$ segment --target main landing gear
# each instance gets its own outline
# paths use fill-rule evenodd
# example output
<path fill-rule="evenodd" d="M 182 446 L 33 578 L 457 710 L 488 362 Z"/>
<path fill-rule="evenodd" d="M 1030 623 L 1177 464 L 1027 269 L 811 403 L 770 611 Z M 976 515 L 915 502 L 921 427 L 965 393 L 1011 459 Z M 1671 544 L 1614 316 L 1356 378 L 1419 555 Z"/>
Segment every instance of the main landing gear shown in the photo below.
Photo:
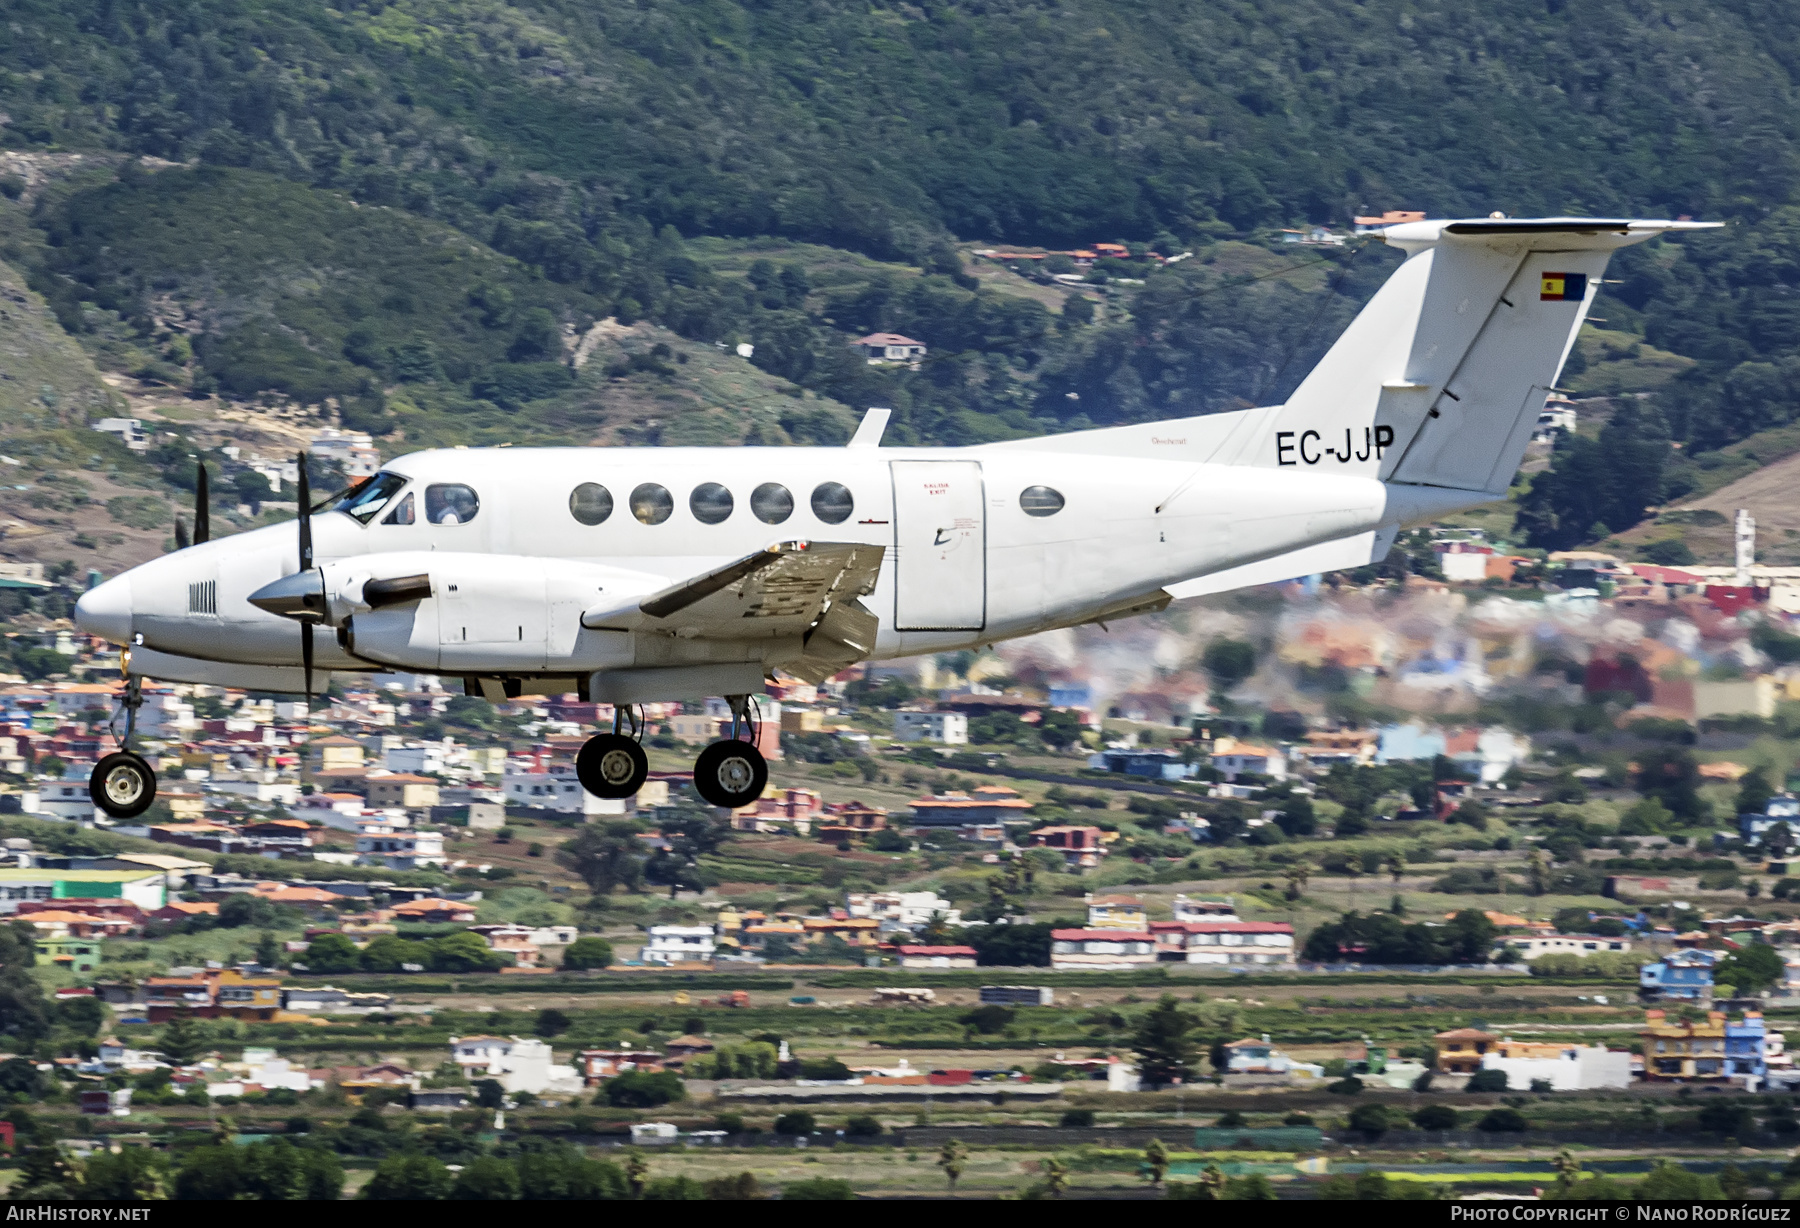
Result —
<path fill-rule="evenodd" d="M 752 804 L 761 796 L 769 778 L 766 762 L 752 742 L 741 740 L 740 733 L 753 729 L 747 696 L 727 696 L 732 712 L 731 733 L 727 738 L 707 746 L 695 763 L 694 789 L 706 802 L 722 808 L 735 809 Z M 642 722 L 621 706 L 615 708 L 615 730 L 590 737 L 577 756 L 576 774 L 584 789 L 599 798 L 620 799 L 636 795 L 648 777 L 648 761 L 639 743 L 642 733 Z"/>
<path fill-rule="evenodd" d="M 156 799 L 156 776 L 148 762 L 129 749 L 134 735 L 137 714 L 143 703 L 140 677 L 128 676 L 123 703 L 127 723 L 125 737 L 120 740 L 121 750 L 100 759 L 90 776 L 89 793 L 96 806 L 114 819 L 134 818 L 145 812 Z"/>

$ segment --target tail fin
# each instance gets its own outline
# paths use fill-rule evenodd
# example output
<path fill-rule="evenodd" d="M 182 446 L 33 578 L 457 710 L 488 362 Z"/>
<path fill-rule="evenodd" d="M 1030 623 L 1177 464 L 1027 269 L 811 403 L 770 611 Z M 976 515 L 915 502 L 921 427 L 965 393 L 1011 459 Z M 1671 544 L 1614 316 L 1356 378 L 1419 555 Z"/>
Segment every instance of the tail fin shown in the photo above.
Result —
<path fill-rule="evenodd" d="M 1409 256 L 1273 418 L 1264 448 L 1240 462 L 1273 467 L 1312 467 L 1406 483 L 1503 493 L 1512 480 L 1547 392 L 1553 387 L 1613 251 L 1669 230 L 1700 228 L 1706 223 L 1574 219 L 1492 220 L 1406 223 L 1386 229 L 1383 240 L 1408 251 Z"/>
<path fill-rule="evenodd" d="M 1415 222 L 1387 227 L 1382 239 L 1409 255 L 1284 405 L 1118 428 L 997 446 L 1079 450 L 1091 454 L 1140 456 L 1272 468 L 1294 468 L 1454 489 L 1503 493 L 1511 481 L 1545 398 L 1569 352 L 1612 252 L 1669 231 L 1711 228 L 1717 223 L 1552 218 Z"/>

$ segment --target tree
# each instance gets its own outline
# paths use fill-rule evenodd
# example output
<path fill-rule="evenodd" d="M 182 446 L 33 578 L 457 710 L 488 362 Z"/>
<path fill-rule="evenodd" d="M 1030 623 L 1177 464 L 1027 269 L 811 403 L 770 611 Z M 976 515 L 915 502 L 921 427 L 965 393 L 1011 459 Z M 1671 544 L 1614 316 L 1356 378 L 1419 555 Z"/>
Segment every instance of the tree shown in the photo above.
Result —
<path fill-rule="evenodd" d="M 605 938 L 590 935 L 579 937 L 565 949 L 561 966 L 565 969 L 576 970 L 599 969 L 609 966 L 614 958 L 613 948 Z"/>
<path fill-rule="evenodd" d="M 782 1200 L 837 1201 L 853 1200 L 855 1196 L 851 1183 L 846 1180 L 821 1177 L 789 1182 L 782 1189 Z"/>
<path fill-rule="evenodd" d="M 1303 857 L 1289 866 L 1285 874 L 1286 884 L 1285 898 L 1292 901 L 1302 898 L 1310 877 L 1312 865 L 1309 859 Z"/>
<path fill-rule="evenodd" d="M 309 972 L 323 974 L 341 974 L 360 970 L 362 953 L 347 936 L 336 933 L 321 934 L 309 943 L 301 959 Z"/>
<path fill-rule="evenodd" d="M 434 1156 L 413 1154 L 390 1155 L 381 1161 L 361 1197 L 368 1200 L 414 1201 L 448 1199 L 453 1188 L 453 1178 L 443 1163 Z"/>
<path fill-rule="evenodd" d="M 1467 1092 L 1503 1092 L 1508 1090 L 1508 1077 L 1505 1071 L 1484 1069 L 1472 1074 L 1465 1086 Z"/>
<path fill-rule="evenodd" d="M 487 946 L 482 937 L 467 930 L 433 939 L 427 945 L 429 949 L 429 966 L 435 971 L 456 972 L 496 971 L 507 964 L 507 959 Z"/>
<path fill-rule="evenodd" d="M 1714 975 L 1716 981 L 1733 986 L 1739 994 L 1757 994 L 1780 982 L 1786 974 L 1785 962 L 1773 947 L 1759 942 L 1750 942 L 1728 955 L 1716 966 Z"/>
<path fill-rule="evenodd" d="M 406 964 L 424 968 L 432 963 L 432 945 L 427 942 L 403 938 L 393 934 L 376 936 L 359 954 L 365 971 L 385 973 L 399 973 L 406 970 Z"/>
<path fill-rule="evenodd" d="M 261 932 L 255 952 L 255 960 L 258 965 L 267 968 L 279 967 L 282 951 L 280 944 L 272 931 L 265 930 Z"/>
<path fill-rule="evenodd" d="M 1174 995 L 1164 995 L 1156 1006 L 1143 1016 L 1131 1045 L 1139 1058 L 1141 1080 L 1155 1088 L 1178 1082 L 1190 1082 L 1195 1076 L 1199 1050 L 1190 1037 L 1195 1021 L 1180 1010 Z"/>
<path fill-rule="evenodd" d="M 1203 652 L 1201 665 L 1213 678 L 1215 691 L 1228 692 L 1251 676 L 1256 669 L 1256 653 L 1252 644 L 1221 637 L 1211 642 Z"/>
<path fill-rule="evenodd" d="M 1489 1133 L 1522 1133 L 1528 1129 L 1528 1122 L 1517 1110 L 1507 1107 L 1491 1109 L 1477 1124 L 1477 1129 Z"/>
<path fill-rule="evenodd" d="M 1724 1199 L 1717 1177 L 1692 1173 L 1667 1160 L 1658 1159 L 1652 1171 L 1632 1190 L 1632 1197 L 1639 1201 L 1671 1202 L 1672 1203 Z"/>
<path fill-rule="evenodd" d="M 1456 1110 L 1447 1105 L 1432 1104 L 1424 1106 L 1414 1111 L 1411 1116 L 1414 1126 L 1420 1130 L 1435 1131 L 1444 1131 L 1456 1129 L 1459 1122 L 1459 1115 Z"/>
<path fill-rule="evenodd" d="M 941 1147 L 937 1164 L 943 1170 L 950 1188 L 954 1190 L 957 1181 L 965 1170 L 967 1162 L 968 1154 L 966 1146 L 958 1140 L 947 1140 Z"/>
<path fill-rule="evenodd" d="M 1645 836 L 1665 834 L 1676 826 L 1674 814 L 1656 798 L 1644 798 L 1621 813 L 1618 830 L 1621 835 Z"/>
<path fill-rule="evenodd" d="M 1080 743 L 1085 727 L 1076 712 L 1062 709 L 1050 709 L 1044 711 L 1038 727 L 1038 735 L 1045 744 L 1058 751 Z"/>
<path fill-rule="evenodd" d="M 602 1093 L 613 1107 L 650 1107 L 686 1099 L 686 1092 L 680 1076 L 671 1071 L 648 1072 L 631 1070 L 607 1080 Z"/>
<path fill-rule="evenodd" d="M 505 1088 L 499 1081 L 492 1079 L 480 1079 L 473 1084 L 477 1107 L 497 1110 L 504 1107 L 505 1099 Z"/>
<path fill-rule="evenodd" d="M 178 1066 L 191 1064 L 205 1049 L 206 1042 L 194 1020 L 186 1013 L 174 1015 L 157 1038 L 157 1049 Z"/>
<path fill-rule="evenodd" d="M 1158 1139 L 1153 1138 L 1145 1148 L 1143 1168 L 1153 1187 L 1160 1187 L 1169 1167 L 1169 1153 L 1167 1147 Z"/>
<path fill-rule="evenodd" d="M 0 1036 L 14 1042 L 32 1043 L 48 1035 L 51 1027 L 49 1008 L 41 985 L 31 971 L 35 962 L 37 931 L 30 924 L 16 922 L 0 926 Z"/>
<path fill-rule="evenodd" d="M 1052 1197 L 1061 1198 L 1067 1190 L 1069 1183 L 1069 1173 L 1068 1166 L 1055 1156 L 1045 1157 L 1040 1165 L 1045 1187 Z"/>
<path fill-rule="evenodd" d="M 1643 797 L 1656 799 L 1673 814 L 1684 820 L 1694 821 L 1705 817 L 1707 807 L 1697 792 L 1701 780 L 1698 764 L 1692 752 L 1680 746 L 1658 745 L 1640 752 L 1636 788 Z"/>
<path fill-rule="evenodd" d="M 566 1032 L 573 1024 L 568 1015 L 562 1011 L 554 1008 L 546 1008 L 539 1011 L 534 1026 L 534 1033 L 540 1037 L 552 1038 Z"/>
<path fill-rule="evenodd" d="M 813 1114 L 805 1110 L 794 1110 L 777 1117 L 774 1123 L 774 1130 L 776 1134 L 789 1137 L 802 1137 L 812 1135 L 817 1129 L 816 1120 Z"/>
<path fill-rule="evenodd" d="M 56 1016 L 59 1023 L 85 1036 L 95 1037 L 110 1020 L 110 1012 L 96 996 L 84 995 L 63 1000 L 57 1004 Z"/>
<path fill-rule="evenodd" d="M 514 1165 L 497 1157 L 483 1156 L 471 1159 L 457 1176 L 450 1197 L 459 1201 L 493 1201 L 517 1199 L 521 1193 L 518 1171 Z"/>
<path fill-rule="evenodd" d="M 278 924 L 282 919 L 282 912 L 279 907 L 263 897 L 247 893 L 237 893 L 227 897 L 219 906 L 218 923 L 222 928 L 235 928 L 249 926 L 265 928 Z"/>
<path fill-rule="evenodd" d="M 588 826 L 558 848 L 555 857 L 558 863 L 581 878 L 595 896 L 606 896 L 620 886 L 633 893 L 642 890 L 644 859 L 636 827 L 632 823 L 616 821 L 602 825 Z"/>
<path fill-rule="evenodd" d="M 634 1150 L 628 1154 L 624 1170 L 627 1183 L 633 1198 L 641 1198 L 648 1179 L 649 1166 L 642 1153 Z"/>
<path fill-rule="evenodd" d="M 157 1153 L 141 1146 L 124 1146 L 116 1154 L 105 1150 L 96 1151 L 87 1161 L 82 1181 L 81 1194 L 84 1199 L 112 1202 L 128 1202 L 143 1201 L 156 1197 L 160 1187 L 160 1174 Z"/>
<path fill-rule="evenodd" d="M 735 1176 L 721 1176 L 705 1183 L 705 1198 L 710 1201 L 737 1201 L 758 1200 L 764 1197 L 762 1187 L 754 1174 L 746 1170 Z"/>
<path fill-rule="evenodd" d="M 1763 814 L 1775 791 L 1769 782 L 1766 768 L 1757 768 L 1748 772 L 1741 779 L 1735 805 L 1737 814 Z"/>
<path fill-rule="evenodd" d="M 1360 1131 L 1372 1141 L 1384 1134 L 1392 1125 L 1388 1109 L 1381 1105 L 1372 1103 L 1358 1105 L 1349 1116 L 1349 1123 L 1352 1128 Z"/>

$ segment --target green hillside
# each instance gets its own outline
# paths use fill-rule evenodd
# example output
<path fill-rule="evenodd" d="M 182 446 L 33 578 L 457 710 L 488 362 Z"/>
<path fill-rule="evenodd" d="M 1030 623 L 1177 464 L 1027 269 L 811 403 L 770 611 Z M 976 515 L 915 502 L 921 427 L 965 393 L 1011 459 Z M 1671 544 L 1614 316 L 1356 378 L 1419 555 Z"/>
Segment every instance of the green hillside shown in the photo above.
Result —
<path fill-rule="evenodd" d="M 1394 262 L 1387 250 L 1284 250 L 1277 229 L 1370 211 L 1687 214 L 1731 221 L 1729 231 L 1626 253 L 1570 378 L 1595 395 L 1649 393 L 1599 441 L 1571 442 L 1520 517 L 1538 545 L 1567 545 L 1622 528 L 1698 481 L 1708 453 L 1790 422 L 1800 401 L 1800 110 L 1795 107 L 1800 50 L 1781 9 L 1758 0 L 1417 5 L 1406 0 L 1124 6 L 1113 0 L 891 5 L 673 0 L 141 3 L 0 3 L 12 37 L 0 44 L 0 146 L 34 155 L 85 152 L 40 183 L 0 176 L 26 225 L 0 249 L 102 364 L 189 390 L 339 404 L 347 421 L 409 439 L 477 438 L 834 438 L 863 406 L 894 406 L 896 440 L 963 442 L 1266 403 L 1284 396 Z M 708 351 L 751 344 L 771 402 L 734 422 L 720 417 L 729 363 L 706 385 L 653 354 L 613 356 L 605 372 L 562 365 L 585 330 L 605 319 L 658 327 Z M 1071 292 L 1038 273 L 1031 295 L 969 276 L 966 248 L 979 242 L 1065 246 L 1107 238 L 1196 257 L 1164 270 L 1135 259 Z M 907 332 L 933 347 L 921 370 L 868 368 L 845 341 L 873 328 Z M 665 414 L 595 409 L 621 389 Z"/>

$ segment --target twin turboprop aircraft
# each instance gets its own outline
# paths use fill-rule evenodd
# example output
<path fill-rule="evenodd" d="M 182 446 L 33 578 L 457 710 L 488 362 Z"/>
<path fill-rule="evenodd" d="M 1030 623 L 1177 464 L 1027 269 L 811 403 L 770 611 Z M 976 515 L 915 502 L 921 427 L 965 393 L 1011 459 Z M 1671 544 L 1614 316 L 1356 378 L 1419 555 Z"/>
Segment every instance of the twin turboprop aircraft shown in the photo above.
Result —
<path fill-rule="evenodd" d="M 751 740 L 752 698 L 773 670 L 817 683 L 860 661 L 945 651 L 1161 609 L 1174 599 L 1380 561 L 1401 527 L 1504 495 L 1614 249 L 1709 223 L 1505 217 L 1392 225 L 1379 236 L 1408 256 L 1284 405 L 963 448 L 880 448 L 888 411 L 871 409 L 848 446 L 828 448 L 447 449 L 414 453 L 316 507 L 297 521 L 216 540 L 199 540 L 93 588 L 76 605 L 79 626 L 124 647 L 126 744 L 96 765 L 89 791 L 111 816 L 139 815 L 154 800 L 155 773 L 129 746 L 142 678 L 311 694 L 319 673 L 405 671 L 460 677 L 466 693 L 494 699 L 569 692 L 616 708 L 615 728 L 591 738 L 576 761 L 580 783 L 599 797 L 632 796 L 648 774 L 631 705 L 723 695 L 733 711 L 732 736 L 706 747 L 695 764 L 695 788 L 710 804 L 737 808 L 760 797 L 768 771 Z"/>

